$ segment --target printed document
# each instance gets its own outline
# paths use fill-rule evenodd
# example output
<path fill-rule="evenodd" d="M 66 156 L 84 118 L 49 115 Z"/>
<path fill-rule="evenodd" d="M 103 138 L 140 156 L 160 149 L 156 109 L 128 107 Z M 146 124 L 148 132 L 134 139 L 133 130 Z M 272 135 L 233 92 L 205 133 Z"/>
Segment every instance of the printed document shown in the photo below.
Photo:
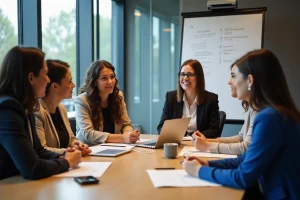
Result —
<path fill-rule="evenodd" d="M 153 184 L 155 188 L 162 187 L 194 187 L 213 186 L 221 186 L 221 185 L 197 178 L 191 176 L 187 174 L 185 170 L 147 170 L 148 173 Z"/>

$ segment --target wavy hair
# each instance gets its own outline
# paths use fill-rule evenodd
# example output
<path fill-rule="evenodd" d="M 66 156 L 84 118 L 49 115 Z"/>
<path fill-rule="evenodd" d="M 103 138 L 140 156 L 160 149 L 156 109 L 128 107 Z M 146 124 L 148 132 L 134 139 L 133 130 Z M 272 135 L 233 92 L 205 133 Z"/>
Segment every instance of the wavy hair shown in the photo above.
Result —
<path fill-rule="evenodd" d="M 2 63 L 0 70 L 0 96 L 5 95 L 11 96 L 16 99 L 22 104 L 24 109 L 28 110 L 28 113 L 32 113 L 35 111 L 39 110 L 39 104 L 35 96 L 34 91 L 28 79 L 29 73 L 33 73 L 35 77 L 39 76 L 39 71 L 43 68 L 43 64 L 45 55 L 40 49 L 33 47 L 29 47 L 15 46 L 7 53 Z"/>
<path fill-rule="evenodd" d="M 102 114 L 102 109 L 101 104 L 102 100 L 99 94 L 99 90 L 96 83 L 97 80 L 100 76 L 101 70 L 104 68 L 108 68 L 112 70 L 114 75 L 115 75 L 115 69 L 113 65 L 107 61 L 103 60 L 99 60 L 92 63 L 87 71 L 84 85 L 81 87 L 79 92 L 80 94 L 86 92 L 89 105 L 90 105 L 92 113 L 92 123 L 94 127 L 95 130 L 99 130 L 100 124 L 101 126 L 102 117 L 101 112 Z M 122 124 L 123 122 L 121 116 L 122 116 L 124 111 L 121 107 L 122 98 L 119 94 L 118 81 L 119 80 L 115 79 L 116 81 L 115 85 L 111 94 L 109 94 L 108 101 L 108 105 L 111 111 L 112 116 L 114 120 L 117 124 Z"/>
<path fill-rule="evenodd" d="M 251 74 L 254 78 L 254 83 L 251 89 L 249 104 L 253 110 L 259 111 L 269 106 L 273 107 L 296 122 L 300 122 L 300 114 L 292 99 L 291 95 L 289 91 L 285 76 L 280 63 L 277 57 L 270 51 L 266 49 L 261 49 L 252 51 L 246 54 L 236 61 L 235 64 L 245 79 Z"/>

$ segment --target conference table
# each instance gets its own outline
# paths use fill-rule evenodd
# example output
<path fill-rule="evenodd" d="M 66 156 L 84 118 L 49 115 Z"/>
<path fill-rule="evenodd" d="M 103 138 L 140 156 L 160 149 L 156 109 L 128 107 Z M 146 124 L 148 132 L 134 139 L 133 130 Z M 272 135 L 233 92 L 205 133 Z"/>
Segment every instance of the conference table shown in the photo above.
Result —
<path fill-rule="evenodd" d="M 168 159 L 164 158 L 163 149 L 151 149 L 135 147 L 133 151 L 115 158 L 107 157 L 101 157 L 91 156 L 83 157 L 82 161 L 87 162 L 113 162 L 110 166 L 99 179 L 100 183 L 92 185 L 80 185 L 75 182 L 73 178 L 67 178 L 51 177 L 39 180 L 26 180 L 19 176 L 11 177 L 0 181 L 0 200 L 11 199 L 41 199 L 45 200 L 64 199 L 74 199 L 72 200 L 83 199 L 120 200 L 125 199 L 132 200 L 139 199 L 143 200 L 170 199 L 210 199 L 208 200 L 221 199 L 223 200 L 228 199 L 233 200 L 242 198 L 244 191 L 225 187 L 207 187 L 175 188 L 168 187 L 166 188 L 155 188 L 152 183 L 150 178 L 146 170 L 161 167 L 174 167 L 177 169 L 182 169 L 180 162 L 184 159 L 180 155 L 175 159 Z M 178 148 L 179 152 L 186 145 L 191 145 L 191 141 L 184 141 Z M 141 135 L 141 138 L 156 138 L 158 135 Z"/>

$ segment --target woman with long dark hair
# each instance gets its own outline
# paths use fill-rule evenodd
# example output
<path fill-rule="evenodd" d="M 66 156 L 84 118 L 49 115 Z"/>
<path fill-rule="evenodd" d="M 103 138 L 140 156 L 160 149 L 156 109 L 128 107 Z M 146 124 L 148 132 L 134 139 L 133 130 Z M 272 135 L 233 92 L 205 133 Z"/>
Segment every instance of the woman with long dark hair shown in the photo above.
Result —
<path fill-rule="evenodd" d="M 257 114 L 257 112 L 251 108 L 246 100 L 242 100 L 242 106 L 247 114 L 245 118 L 244 123 L 241 129 L 238 134 L 230 137 L 221 137 L 210 139 L 212 138 L 207 138 L 197 130 L 192 136 L 193 138 L 193 144 L 197 150 L 205 151 L 209 150 L 211 153 L 228 154 L 241 155 L 246 152 L 251 142 L 252 138 L 252 131 L 254 120 Z M 234 63 L 231 67 L 231 75 L 228 83 L 231 89 L 231 96 L 237 99 L 237 89 L 234 85 L 236 67 Z"/>
<path fill-rule="evenodd" d="M 80 95 L 75 100 L 76 124 L 76 136 L 83 142 L 92 145 L 105 142 L 124 143 L 135 143 L 139 138 L 138 130 L 134 131 L 128 116 L 123 94 L 119 89 L 117 85 L 118 81 L 115 74 L 115 68 L 108 62 L 104 60 L 100 60 L 92 63 L 87 72 L 84 85 L 80 90 Z"/>
<path fill-rule="evenodd" d="M 51 151 L 56 152 L 62 154 L 73 149 L 77 149 L 81 151 L 83 156 L 88 154 L 92 151 L 88 147 L 88 145 L 84 144 L 77 139 L 72 131 L 68 118 L 67 114 L 67 110 L 61 102 L 64 99 L 68 99 L 72 98 L 72 93 L 75 86 L 72 80 L 72 75 L 68 63 L 64 62 L 60 60 L 46 60 L 48 70 L 47 74 L 51 82 L 47 84 L 46 91 L 46 95 L 42 98 L 39 99 L 40 107 L 39 111 L 35 112 L 36 128 L 38 136 L 41 142 L 42 146 Z"/>
<path fill-rule="evenodd" d="M 69 167 L 74 168 L 81 162 L 81 151 L 67 152 L 64 156 L 60 154 L 48 151 L 41 146 L 39 139 L 36 134 L 35 123 L 33 112 L 39 110 L 39 104 L 37 99 L 45 95 L 45 88 L 49 81 L 47 74 L 48 70 L 44 58 L 44 53 L 39 49 L 31 47 L 24 47 L 14 46 L 6 55 L 0 69 L 0 161 L 0 180 L 20 173 L 25 179 L 38 179 L 50 176 L 59 173 L 67 171 Z"/>
<path fill-rule="evenodd" d="M 299 155 L 300 151 L 298 144 L 300 140 L 300 133 L 296 124 L 300 122 L 300 114 L 291 97 L 283 71 L 280 63 L 276 56 L 270 51 L 265 49 L 251 51 L 239 59 L 235 63 L 233 72 L 235 76 L 233 83 L 236 88 L 238 99 L 247 101 L 250 107 L 258 113 L 254 121 L 252 137 L 252 143 L 250 144 L 247 152 L 238 158 L 213 161 L 207 161 L 193 157 L 189 157 L 183 162 L 183 166 L 189 175 L 231 187 L 237 188 L 248 189 L 257 184 L 265 199 L 300 199 L 300 181 L 298 177 L 300 166 L 300 160 L 294 155 Z M 251 199 L 257 199 L 256 197 Z"/>
<path fill-rule="evenodd" d="M 208 138 L 215 138 L 220 136 L 221 134 L 219 127 L 220 122 L 218 100 L 218 95 L 211 92 L 205 90 L 205 82 L 203 70 L 201 63 L 197 60 L 189 59 L 184 62 L 181 66 L 178 73 L 178 83 L 177 90 L 166 92 L 166 98 L 161 117 L 159 124 L 157 128 L 159 134 L 165 121 L 165 120 L 189 117 L 191 118 L 187 131 L 187 135 L 192 135 L 196 131 L 203 134 Z"/>

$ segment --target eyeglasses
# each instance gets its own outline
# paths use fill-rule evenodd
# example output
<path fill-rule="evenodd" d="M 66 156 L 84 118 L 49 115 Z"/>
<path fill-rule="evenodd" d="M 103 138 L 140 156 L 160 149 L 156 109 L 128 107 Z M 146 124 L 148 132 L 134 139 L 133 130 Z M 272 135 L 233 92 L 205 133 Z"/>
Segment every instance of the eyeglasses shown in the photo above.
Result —
<path fill-rule="evenodd" d="M 188 79 L 189 77 L 189 79 L 194 77 L 197 75 L 194 73 L 178 73 L 178 75 L 180 79 L 184 79 L 185 77 L 186 75 Z"/>

